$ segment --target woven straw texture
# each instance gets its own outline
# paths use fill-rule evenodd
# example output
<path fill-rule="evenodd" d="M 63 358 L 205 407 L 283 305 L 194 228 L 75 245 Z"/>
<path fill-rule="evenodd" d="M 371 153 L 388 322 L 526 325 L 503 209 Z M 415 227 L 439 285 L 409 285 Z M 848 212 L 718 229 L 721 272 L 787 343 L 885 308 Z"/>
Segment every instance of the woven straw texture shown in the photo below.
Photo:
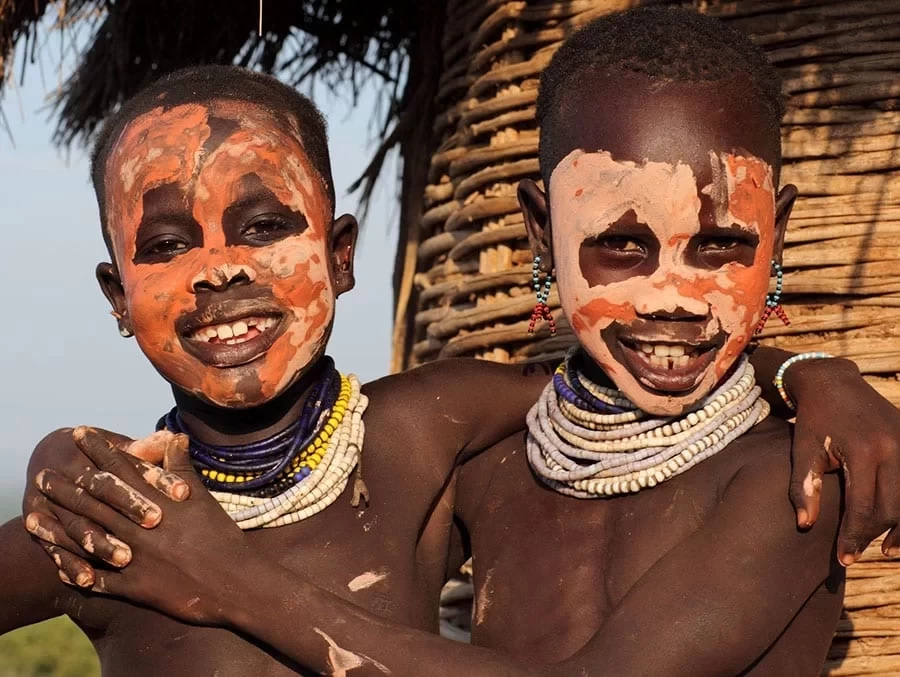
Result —
<path fill-rule="evenodd" d="M 692 3 L 654 2 L 692 6 L 733 23 L 763 47 L 782 73 L 789 109 L 783 125 L 784 181 L 797 184 L 801 193 L 790 224 L 785 255 L 785 304 L 792 326 L 771 320 L 761 342 L 797 351 L 821 350 L 854 359 L 869 381 L 895 404 L 900 404 L 900 263 L 896 261 L 900 235 L 900 4 L 897 0 L 713 0 Z M 573 339 L 554 292 L 548 299 L 561 330 L 553 339 L 543 324 L 532 339 L 525 332 L 534 300 L 530 287 L 531 259 L 515 195 L 518 180 L 539 177 L 534 109 L 539 75 L 565 36 L 599 15 L 641 4 L 635 0 L 573 0 L 566 2 L 455 0 L 450 3 L 443 44 L 444 60 L 434 131 L 440 144 L 430 164 L 414 279 L 411 350 L 399 361 L 410 366 L 441 357 L 472 356 L 503 362 L 560 357 Z M 880 561 L 874 546 L 863 563 L 849 570 L 846 618 L 841 622 L 825 675 L 900 674 L 900 568 Z"/>

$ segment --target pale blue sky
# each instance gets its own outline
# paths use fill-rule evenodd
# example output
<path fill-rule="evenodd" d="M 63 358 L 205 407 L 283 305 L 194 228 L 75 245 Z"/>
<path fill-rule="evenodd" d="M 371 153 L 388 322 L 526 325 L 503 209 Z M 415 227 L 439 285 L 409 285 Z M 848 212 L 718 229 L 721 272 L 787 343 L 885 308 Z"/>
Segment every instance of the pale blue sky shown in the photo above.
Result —
<path fill-rule="evenodd" d="M 0 104 L 9 122 L 15 145 L 0 129 L 0 231 L 5 239 L 0 281 L 8 327 L 0 356 L 2 428 L 0 436 L 0 522 L 17 513 L 27 461 L 36 442 L 46 433 L 59 427 L 88 423 L 136 436 L 151 432 L 158 417 L 171 406 L 171 392 L 140 352 L 134 340 L 121 339 L 94 277 L 95 264 L 106 259 L 94 195 L 89 183 L 87 152 L 73 147 L 68 158 L 49 143 L 53 125 L 43 107 L 47 93 L 57 85 L 56 60 L 45 51 L 43 68 L 30 67 L 18 92 L 7 91 Z M 335 329 L 328 349 L 340 369 L 357 373 L 364 382 L 383 375 L 388 371 L 392 305 L 390 281 L 397 232 L 396 161 L 390 162 L 362 230 L 356 261 L 357 288 L 338 301 Z M 330 144 L 339 213 L 356 211 L 357 200 L 346 189 L 366 165 L 371 153 L 370 128 L 375 100 L 373 90 L 365 91 L 356 109 L 318 89 L 316 99 L 329 121 Z"/>

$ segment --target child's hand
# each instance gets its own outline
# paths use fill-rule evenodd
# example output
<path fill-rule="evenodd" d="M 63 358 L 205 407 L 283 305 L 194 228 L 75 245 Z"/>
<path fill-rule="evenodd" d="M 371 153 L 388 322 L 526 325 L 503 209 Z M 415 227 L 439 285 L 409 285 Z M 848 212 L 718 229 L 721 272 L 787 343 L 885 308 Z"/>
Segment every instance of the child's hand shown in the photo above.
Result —
<path fill-rule="evenodd" d="M 74 484 L 78 489 L 79 498 L 87 494 L 136 523 L 146 528 L 154 528 L 162 517 L 160 506 L 139 491 L 121 481 L 114 468 L 105 473 L 93 473 L 93 462 L 84 452 L 84 429 L 62 429 L 49 435 L 37 446 L 29 464 L 29 478 L 23 502 L 26 528 L 38 539 L 60 568 L 60 578 L 88 587 L 93 583 L 95 574 L 91 563 L 103 561 L 117 567 L 126 566 L 131 558 L 130 546 L 110 535 L 75 509 L 71 511 L 49 501 L 41 492 L 37 480 L 45 470 Z M 188 487 L 180 478 L 149 463 L 135 460 L 122 452 L 127 451 L 144 459 L 160 461 L 167 441 L 158 434 L 134 442 L 122 436 L 104 431 L 96 431 L 116 453 L 117 459 L 121 464 L 138 468 L 144 481 L 135 481 L 134 487 L 147 483 L 174 500 L 184 500 L 188 494 Z"/>
<path fill-rule="evenodd" d="M 214 625 L 223 622 L 229 580 L 238 566 L 243 568 L 255 561 L 248 549 L 245 535 L 203 486 L 190 464 L 187 436 L 168 434 L 164 463 L 165 471 L 178 473 L 179 481 L 193 497 L 185 504 L 161 496 L 158 511 L 166 515 L 165 520 L 151 531 L 138 526 L 90 495 L 73 482 L 51 470 L 44 471 L 37 476 L 41 491 L 53 504 L 100 526 L 106 538 L 115 543 L 127 542 L 134 557 L 128 568 L 95 570 L 89 585 L 82 585 L 96 592 L 120 596 L 149 606 L 186 622 Z M 143 462 L 130 459 L 100 434 L 90 429 L 79 429 L 74 433 L 77 441 L 94 468 L 86 472 L 81 482 L 87 484 L 111 473 L 125 486 L 139 485 L 145 472 Z"/>
<path fill-rule="evenodd" d="M 791 499 L 798 513 L 798 525 L 805 528 L 814 525 L 819 513 L 819 494 L 823 473 L 843 469 L 845 508 L 838 539 L 838 557 L 845 566 L 852 564 L 873 540 L 890 529 L 881 548 L 886 556 L 900 556 L 900 412 L 864 381 L 853 363 L 843 360 L 807 360 L 793 366 L 785 373 L 798 406 L 792 453 L 793 463 Z"/>

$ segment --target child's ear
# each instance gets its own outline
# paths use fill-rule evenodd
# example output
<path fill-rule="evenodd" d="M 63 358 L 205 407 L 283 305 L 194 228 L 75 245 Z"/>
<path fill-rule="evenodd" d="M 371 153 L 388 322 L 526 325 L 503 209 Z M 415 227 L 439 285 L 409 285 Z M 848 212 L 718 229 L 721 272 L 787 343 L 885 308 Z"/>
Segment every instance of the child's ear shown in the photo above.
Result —
<path fill-rule="evenodd" d="M 358 223 L 354 216 L 345 214 L 334 221 L 331 230 L 331 245 L 332 267 L 334 276 L 336 296 L 351 290 L 356 285 L 353 270 L 355 249 L 358 233 Z"/>
<path fill-rule="evenodd" d="M 96 269 L 96 277 L 104 295 L 112 306 L 112 314 L 117 320 L 120 335 L 124 337 L 133 336 L 133 328 L 126 309 L 124 289 L 115 267 L 110 263 L 99 263 Z"/>
<path fill-rule="evenodd" d="M 551 272 L 553 267 L 552 252 L 552 240 L 549 210 L 546 195 L 532 179 L 522 179 L 518 185 L 517 194 L 519 205 L 523 215 L 530 246 L 534 257 L 540 257 L 540 271 L 547 273 Z"/>
<path fill-rule="evenodd" d="M 775 210 L 775 237 L 773 255 L 773 259 L 781 265 L 782 259 L 785 235 L 789 219 L 798 194 L 798 190 L 794 184 L 786 184 L 780 191 L 776 199 Z"/>

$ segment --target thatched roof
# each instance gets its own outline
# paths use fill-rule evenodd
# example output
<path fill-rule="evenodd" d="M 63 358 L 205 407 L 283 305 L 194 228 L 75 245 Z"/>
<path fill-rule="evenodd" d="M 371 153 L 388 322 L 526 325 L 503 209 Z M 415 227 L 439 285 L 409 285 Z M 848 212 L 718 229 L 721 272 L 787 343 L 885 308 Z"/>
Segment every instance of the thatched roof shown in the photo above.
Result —
<path fill-rule="evenodd" d="M 23 78 L 43 37 L 39 35 L 45 14 L 59 15 L 52 30 L 65 32 L 84 28 L 92 35 L 71 77 L 64 83 L 55 103 L 58 120 L 53 141 L 61 146 L 88 139 L 105 115 L 151 80 L 182 66 L 205 63 L 236 63 L 276 74 L 295 86 L 313 80 L 354 96 L 368 79 L 375 78 L 385 84 L 384 95 L 390 98 L 387 119 L 382 120 L 384 137 L 392 120 L 404 110 L 403 90 L 405 66 L 413 43 L 417 18 L 423 4 L 414 0 L 319 0 L 313 1 L 264 0 L 262 4 L 262 36 L 258 34 L 261 4 L 252 0 L 56 0 L 0 0 L 0 88 L 11 77 Z M 25 59 L 15 65 L 10 62 L 15 46 L 23 42 Z"/>

